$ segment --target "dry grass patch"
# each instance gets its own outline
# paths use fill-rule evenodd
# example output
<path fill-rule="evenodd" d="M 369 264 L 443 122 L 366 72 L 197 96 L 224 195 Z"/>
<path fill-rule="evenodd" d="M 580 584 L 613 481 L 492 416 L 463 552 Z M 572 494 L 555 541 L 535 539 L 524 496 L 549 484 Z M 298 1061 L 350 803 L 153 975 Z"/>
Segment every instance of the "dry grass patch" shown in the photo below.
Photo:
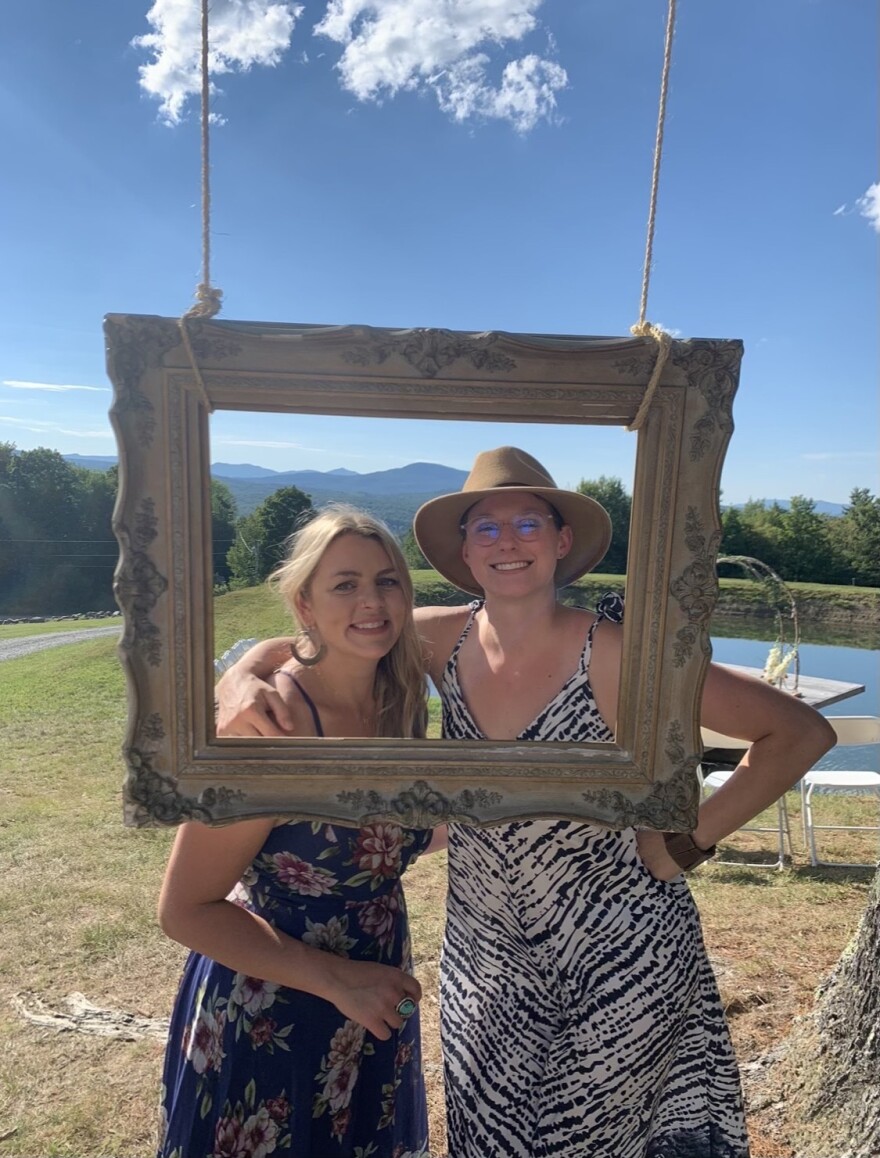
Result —
<path fill-rule="evenodd" d="M 791 793 L 788 800 L 796 855 L 791 866 L 783 870 L 707 865 L 692 878 L 692 888 L 700 911 L 707 948 L 716 972 L 738 1059 L 743 1069 L 747 1103 L 751 1090 L 750 1075 L 758 1060 L 786 1038 L 794 1021 L 812 1007 L 817 986 L 831 970 L 857 926 L 866 905 L 873 869 L 811 868 L 800 840 L 799 793 Z M 795 1152 L 788 1144 L 784 1108 L 759 1096 L 748 1109 L 753 1158 L 794 1158 Z M 773 837 L 738 833 L 724 844 L 723 855 L 771 859 Z M 859 834 L 844 834 L 838 850 L 849 859 L 876 855 L 876 846 L 866 849 Z M 831 815 L 842 821 L 851 804 L 830 798 L 826 802 Z M 764 842 L 763 850 L 756 850 L 755 840 Z M 764 815 L 769 824 L 776 813 Z"/>
<path fill-rule="evenodd" d="M 414 944 L 415 971 L 423 989 L 423 999 L 420 1006 L 423 1054 L 427 1095 L 430 1133 L 434 1154 L 445 1154 L 446 1144 L 445 1109 L 439 1027 L 439 969 L 445 910 L 447 854 L 443 852 L 421 858 L 406 874 L 406 897 Z"/>

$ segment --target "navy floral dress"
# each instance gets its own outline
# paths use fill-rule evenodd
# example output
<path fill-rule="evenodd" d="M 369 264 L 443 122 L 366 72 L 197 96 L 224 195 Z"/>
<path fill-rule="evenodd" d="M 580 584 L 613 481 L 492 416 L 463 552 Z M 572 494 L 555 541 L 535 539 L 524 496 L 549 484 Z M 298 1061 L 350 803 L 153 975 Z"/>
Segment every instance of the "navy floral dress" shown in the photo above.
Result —
<path fill-rule="evenodd" d="M 388 1041 L 381 1041 L 320 997 L 237 973 L 198 953 L 189 954 L 171 1020 L 161 1096 L 159 1158 L 385 1158 L 427 1158 L 427 1123 L 417 1011 Z M 275 827 L 231 897 L 293 937 L 333 954 L 411 969 L 411 951 L 401 873 L 429 845 L 430 830 L 406 830 L 382 821 L 358 829 L 297 821 Z"/>

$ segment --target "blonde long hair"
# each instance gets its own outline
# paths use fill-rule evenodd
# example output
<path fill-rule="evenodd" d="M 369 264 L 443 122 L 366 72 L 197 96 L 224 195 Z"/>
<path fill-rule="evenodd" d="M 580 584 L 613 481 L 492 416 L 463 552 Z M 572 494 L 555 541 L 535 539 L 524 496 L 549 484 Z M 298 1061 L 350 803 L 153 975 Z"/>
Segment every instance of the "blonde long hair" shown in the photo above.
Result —
<path fill-rule="evenodd" d="M 398 574 L 408 609 L 402 631 L 392 648 L 377 664 L 374 693 L 378 709 L 376 735 L 388 737 L 421 738 L 425 737 L 427 718 L 427 687 L 424 671 L 424 649 L 413 620 L 413 589 L 408 567 L 398 543 L 391 531 L 382 521 L 354 507 L 342 504 L 329 504 L 290 537 L 285 561 L 269 576 L 267 582 L 282 598 L 298 626 L 303 627 L 296 609 L 298 595 L 308 595 L 311 582 L 325 550 L 340 536 L 350 533 L 375 540 L 384 548 Z"/>

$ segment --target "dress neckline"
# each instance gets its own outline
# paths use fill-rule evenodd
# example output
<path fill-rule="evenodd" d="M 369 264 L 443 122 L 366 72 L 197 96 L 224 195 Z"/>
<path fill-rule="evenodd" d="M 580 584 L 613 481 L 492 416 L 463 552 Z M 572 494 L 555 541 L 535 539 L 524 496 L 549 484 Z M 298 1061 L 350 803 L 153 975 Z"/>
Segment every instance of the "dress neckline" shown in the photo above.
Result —
<path fill-rule="evenodd" d="M 483 605 L 483 600 L 476 600 L 470 606 L 470 614 L 463 630 L 450 656 L 444 675 L 444 679 L 449 678 L 453 681 L 460 705 L 478 739 L 499 742 L 504 742 L 486 735 L 477 723 L 472 710 L 463 691 L 458 674 L 458 654 L 474 622 L 477 613 Z M 597 618 L 588 630 L 586 641 L 577 667 L 558 690 L 539 711 L 527 726 L 520 731 L 510 742 L 516 742 L 522 740 L 526 734 L 535 728 L 555 705 L 576 679 L 588 675 L 588 666 L 591 650 L 593 630 L 600 619 Z"/>

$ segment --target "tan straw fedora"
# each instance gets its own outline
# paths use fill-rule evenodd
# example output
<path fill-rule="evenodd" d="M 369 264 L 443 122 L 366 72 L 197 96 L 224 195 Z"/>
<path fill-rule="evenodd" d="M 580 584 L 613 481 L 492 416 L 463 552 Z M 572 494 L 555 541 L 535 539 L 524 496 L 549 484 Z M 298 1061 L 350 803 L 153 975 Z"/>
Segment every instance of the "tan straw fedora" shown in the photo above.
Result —
<path fill-rule="evenodd" d="M 500 490 L 536 495 L 552 505 L 572 531 L 572 549 L 556 566 L 556 584 L 563 587 L 594 568 L 606 554 L 611 542 L 612 526 L 608 513 L 600 504 L 588 496 L 558 488 L 545 468 L 528 453 L 513 447 L 503 447 L 479 453 L 461 491 L 429 500 L 416 512 L 413 525 L 414 535 L 424 555 L 433 568 L 456 586 L 471 594 L 482 596 L 483 592 L 462 558 L 461 523 L 468 509 L 485 497 Z"/>

